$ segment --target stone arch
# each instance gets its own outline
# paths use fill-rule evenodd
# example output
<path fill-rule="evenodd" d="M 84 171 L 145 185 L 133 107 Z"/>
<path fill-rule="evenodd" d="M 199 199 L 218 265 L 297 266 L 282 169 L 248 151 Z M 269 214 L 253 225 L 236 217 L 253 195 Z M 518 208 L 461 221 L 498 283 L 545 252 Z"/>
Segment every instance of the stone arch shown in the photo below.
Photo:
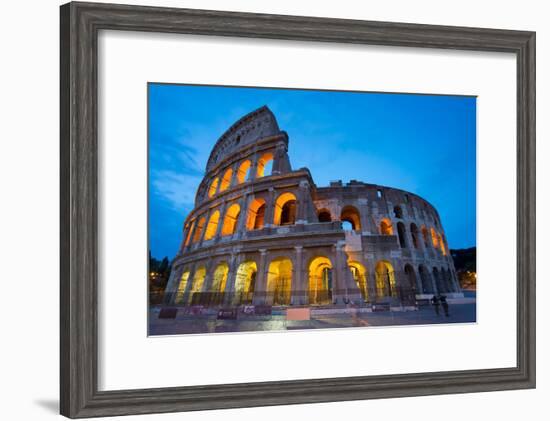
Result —
<path fill-rule="evenodd" d="M 413 246 L 415 249 L 419 249 L 420 248 L 419 237 L 419 233 L 417 225 L 415 223 L 411 223 L 410 225 L 410 229 L 413 245 Z"/>
<path fill-rule="evenodd" d="M 225 236 L 232 235 L 236 232 L 237 224 L 240 214 L 240 207 L 238 203 L 233 203 L 227 210 L 225 214 L 222 227 L 221 236 Z"/>
<path fill-rule="evenodd" d="M 201 299 L 202 297 L 202 291 L 204 283 L 206 276 L 206 270 L 205 266 L 201 266 L 195 271 L 191 288 L 189 301 L 191 305 L 199 304 L 203 301 Z"/>
<path fill-rule="evenodd" d="M 267 285 L 267 289 L 268 295 L 272 297 L 271 301 L 273 305 L 290 305 L 291 294 L 292 278 L 293 265 L 291 259 L 286 257 L 278 257 L 271 261 L 268 268 Z"/>
<path fill-rule="evenodd" d="M 419 272 L 422 290 L 422 293 L 426 294 L 429 293 L 433 293 L 433 286 L 431 281 L 430 274 L 428 270 L 425 266 L 421 264 L 418 268 Z"/>
<path fill-rule="evenodd" d="M 191 241 L 191 237 L 193 230 L 195 226 L 196 220 L 194 220 L 196 219 L 192 220 L 188 231 L 186 237 L 185 241 L 184 246 L 188 246 L 190 241 Z"/>
<path fill-rule="evenodd" d="M 429 233 L 426 227 L 427 226 L 422 225 L 421 230 L 424 244 L 425 248 L 428 248 L 430 244 Z"/>
<path fill-rule="evenodd" d="M 325 256 L 316 256 L 310 260 L 308 268 L 309 304 L 328 304 L 332 303 L 333 273 L 333 268 L 331 260 Z"/>
<path fill-rule="evenodd" d="M 251 166 L 251 161 L 249 160 L 245 160 L 239 165 L 238 170 L 236 175 L 237 179 L 237 184 L 241 184 L 249 179 Z"/>
<path fill-rule="evenodd" d="M 216 235 L 220 217 L 220 213 L 218 209 L 211 214 L 211 215 L 209 219 L 208 224 L 206 228 L 204 240 L 209 240 L 215 237 Z"/>
<path fill-rule="evenodd" d="M 406 264 L 404 267 L 405 276 L 407 280 L 407 289 L 413 292 L 416 291 L 417 280 L 416 275 L 414 268 L 411 264 Z"/>
<path fill-rule="evenodd" d="M 332 222 L 332 218 L 330 210 L 324 208 L 318 211 L 318 218 L 319 222 Z"/>
<path fill-rule="evenodd" d="M 352 274 L 352 276 L 356 283 L 361 293 L 363 300 L 367 301 L 368 297 L 367 272 L 365 267 L 359 262 L 353 261 L 348 262 L 348 266 Z"/>
<path fill-rule="evenodd" d="M 225 291 L 227 283 L 227 279 L 229 271 L 229 265 L 225 262 L 220 262 L 216 267 L 213 273 L 212 277 L 212 281 L 209 293 L 210 293 L 210 303 L 214 305 L 219 304 L 223 302 L 223 295 Z"/>
<path fill-rule="evenodd" d="M 180 278 L 180 279 L 177 290 L 175 299 L 175 303 L 178 304 L 182 303 L 183 298 L 186 290 L 190 274 L 190 270 L 184 270 Z"/>
<path fill-rule="evenodd" d="M 228 189 L 231 185 L 232 178 L 233 174 L 233 170 L 232 168 L 228 168 L 225 172 L 222 178 L 219 191 L 222 192 Z"/>
<path fill-rule="evenodd" d="M 269 152 L 265 153 L 265 155 L 264 153 L 258 161 L 257 166 L 257 176 L 258 178 L 271 175 L 272 171 L 273 159 L 274 158 L 273 153 Z"/>
<path fill-rule="evenodd" d="M 439 233 L 438 237 L 439 245 L 441 252 L 443 256 L 447 256 L 445 255 L 447 254 L 445 245 L 443 237 L 441 233 Z"/>
<path fill-rule="evenodd" d="M 397 228 L 399 241 L 401 248 L 407 248 L 406 231 L 405 225 L 402 222 L 398 222 L 397 224 Z"/>
<path fill-rule="evenodd" d="M 210 185 L 208 192 L 208 197 L 211 197 L 215 195 L 217 191 L 219 182 L 219 177 L 215 177 L 211 184 Z"/>
<path fill-rule="evenodd" d="M 193 238 L 193 243 L 200 241 L 206 222 L 206 218 L 205 216 L 201 216 L 198 221 Z"/>
<path fill-rule="evenodd" d="M 438 240 L 438 236 L 437 233 L 433 227 L 431 229 L 430 227 L 430 232 L 431 236 L 432 244 L 435 249 L 438 249 L 438 244 L 439 244 Z"/>
<path fill-rule="evenodd" d="M 389 261 L 385 260 L 381 260 L 376 263 L 375 270 L 376 288 L 377 296 L 379 297 L 396 296 L 396 291 L 395 272 L 393 267 Z"/>
<path fill-rule="evenodd" d="M 255 198 L 250 204 L 249 206 L 246 226 L 247 230 L 252 230 L 261 229 L 265 226 L 265 221 L 266 203 L 264 199 L 260 198 Z"/>
<path fill-rule="evenodd" d="M 239 265 L 236 273 L 235 282 L 235 291 L 234 302 L 237 304 L 247 304 L 252 302 L 253 295 L 255 290 L 255 286 L 257 274 L 257 266 L 255 261 L 247 260 Z"/>
<path fill-rule="evenodd" d="M 342 209 L 340 219 L 341 221 L 350 223 L 354 231 L 361 231 L 360 213 L 356 207 L 348 205 Z"/>
<path fill-rule="evenodd" d="M 395 207 L 394 205 L 393 211 L 395 218 L 402 219 L 403 217 L 403 212 L 401 206 L 397 205 Z"/>
<path fill-rule="evenodd" d="M 295 223 L 296 217 L 296 197 L 293 193 L 285 192 L 280 195 L 277 199 L 275 204 L 274 215 L 274 225 L 291 225 Z"/>
<path fill-rule="evenodd" d="M 391 221 L 387 218 L 383 218 L 380 223 L 380 234 L 383 235 L 393 235 L 393 227 Z"/>

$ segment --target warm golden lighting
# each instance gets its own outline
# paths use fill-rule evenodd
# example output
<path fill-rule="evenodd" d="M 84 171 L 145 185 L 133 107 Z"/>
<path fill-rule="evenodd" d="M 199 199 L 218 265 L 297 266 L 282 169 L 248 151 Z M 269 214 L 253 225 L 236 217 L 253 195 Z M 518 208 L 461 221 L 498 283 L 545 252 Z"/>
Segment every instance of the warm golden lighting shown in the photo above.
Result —
<path fill-rule="evenodd" d="M 367 300 L 368 296 L 367 281 L 367 275 L 365 267 L 359 262 L 353 261 L 348 263 L 350 269 L 353 277 L 359 289 L 364 300 Z"/>
<path fill-rule="evenodd" d="M 332 263 L 326 256 L 318 256 L 312 260 L 309 266 L 309 304 L 330 304 L 332 301 Z"/>
<path fill-rule="evenodd" d="M 360 216 L 359 212 L 355 207 L 351 206 L 345 206 L 342 210 L 340 220 L 349 222 L 351 224 L 354 231 L 360 231 L 361 229 Z"/>
<path fill-rule="evenodd" d="M 180 279 L 180 283 L 179 283 L 176 295 L 175 302 L 176 303 L 181 303 L 186 289 L 188 280 L 190 273 L 189 271 L 185 271 L 182 275 Z"/>
<path fill-rule="evenodd" d="M 237 271 L 235 282 L 235 297 L 237 302 L 245 303 L 250 302 L 255 289 L 255 282 L 257 271 L 257 264 L 253 261 L 247 261 L 240 264 Z"/>
<path fill-rule="evenodd" d="M 219 178 L 217 177 L 212 181 L 212 185 L 211 183 L 208 193 L 208 196 L 211 197 L 215 194 L 216 194 L 219 182 Z"/>
<path fill-rule="evenodd" d="M 251 164 L 250 160 L 245 160 L 247 161 L 242 162 L 238 169 L 237 174 L 237 183 L 239 184 L 244 182 L 247 181 L 249 175 L 250 167 L 251 169 Z"/>
<path fill-rule="evenodd" d="M 384 218 L 381 220 L 380 227 L 380 231 L 382 235 L 393 235 L 393 227 L 391 222 L 388 218 Z"/>
<path fill-rule="evenodd" d="M 220 216 L 220 213 L 217 209 L 210 217 L 206 230 L 205 235 L 205 240 L 209 240 L 213 238 L 216 234 L 217 229 Z"/>
<path fill-rule="evenodd" d="M 187 246 L 189 243 L 191 239 L 191 235 L 193 231 L 194 225 L 195 227 L 195 220 L 193 220 L 190 225 L 190 227 L 188 230 L 184 245 Z"/>
<path fill-rule="evenodd" d="M 272 175 L 270 174 L 265 174 L 265 170 L 267 165 L 273 160 L 273 154 L 269 152 L 265 154 L 258 160 L 257 169 L 257 176 L 258 178 L 263 177 L 267 175 Z"/>
<path fill-rule="evenodd" d="M 247 218 L 246 226 L 247 230 L 251 230 L 260 229 L 264 227 L 265 219 L 265 213 L 266 207 L 265 200 L 260 198 L 256 198 L 250 203 Z"/>
<path fill-rule="evenodd" d="M 233 235 L 236 229 L 237 223 L 240 213 L 240 206 L 235 203 L 228 208 L 225 215 L 222 227 L 221 236 Z"/>
<path fill-rule="evenodd" d="M 287 225 L 295 223 L 296 211 L 296 198 L 294 194 L 289 192 L 285 192 L 280 195 L 277 199 L 275 204 L 274 215 L 274 225 Z"/>
<path fill-rule="evenodd" d="M 233 171 L 231 168 L 227 169 L 222 178 L 222 180 L 220 186 L 220 192 L 227 190 L 230 186 L 233 173 Z"/>
<path fill-rule="evenodd" d="M 206 222 L 206 218 L 204 216 L 200 218 L 195 231 L 193 238 L 193 243 L 194 243 L 198 242 L 201 238 L 204 227 Z"/>
<path fill-rule="evenodd" d="M 388 261 L 382 260 L 377 262 L 375 269 L 375 273 L 377 294 L 379 297 L 390 296 L 394 294 L 395 290 L 395 275 L 393 267 Z"/>
<path fill-rule="evenodd" d="M 437 249 L 438 247 L 439 242 L 438 241 L 438 236 L 434 228 L 432 227 L 430 230 L 431 234 L 432 242 L 433 247 Z"/>
<path fill-rule="evenodd" d="M 190 303 L 195 304 L 197 300 L 195 297 L 197 297 L 196 293 L 197 294 L 201 292 L 203 287 L 206 275 L 206 268 L 203 266 L 196 270 L 193 280 L 190 297 Z"/>
<path fill-rule="evenodd" d="M 218 265 L 214 271 L 211 289 L 211 292 L 216 292 L 221 293 L 225 291 L 227 280 L 229 269 L 228 263 L 223 262 Z"/>
<path fill-rule="evenodd" d="M 289 305 L 290 301 L 292 277 L 292 263 L 290 259 L 286 258 L 279 258 L 274 260 L 270 263 L 268 271 L 267 286 L 268 293 L 273 296 L 273 305 Z"/>

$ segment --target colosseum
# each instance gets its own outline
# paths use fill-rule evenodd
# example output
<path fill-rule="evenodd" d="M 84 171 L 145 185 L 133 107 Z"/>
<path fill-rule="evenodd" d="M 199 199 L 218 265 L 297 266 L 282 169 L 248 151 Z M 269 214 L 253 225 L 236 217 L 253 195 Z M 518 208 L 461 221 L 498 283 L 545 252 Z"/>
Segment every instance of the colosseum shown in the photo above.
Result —
<path fill-rule="evenodd" d="M 239 119 L 217 141 L 207 162 L 205 175 L 196 192 L 195 205 L 184 222 L 181 246 L 172 263 L 172 272 L 165 291 L 164 303 L 170 305 L 217 307 L 234 307 L 242 305 L 275 306 L 326 306 L 341 308 L 351 306 L 371 307 L 383 304 L 395 308 L 411 308 L 438 293 L 453 298 L 462 297 L 441 221 L 436 209 L 423 198 L 403 190 L 351 180 L 347 183 L 338 180 L 325 187 L 317 187 L 308 168 L 292 169 L 288 153 L 288 134 L 280 129 L 274 115 L 268 107 L 264 106 Z"/>

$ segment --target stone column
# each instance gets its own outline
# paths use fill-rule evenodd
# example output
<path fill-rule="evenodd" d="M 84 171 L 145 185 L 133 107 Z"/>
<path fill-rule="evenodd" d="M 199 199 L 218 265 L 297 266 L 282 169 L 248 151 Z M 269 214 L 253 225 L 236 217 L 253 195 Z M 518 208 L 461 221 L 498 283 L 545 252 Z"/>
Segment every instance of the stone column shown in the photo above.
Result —
<path fill-rule="evenodd" d="M 302 260 L 303 256 L 303 246 L 295 246 L 295 267 L 293 267 L 293 275 L 291 293 L 291 304 L 296 305 L 302 305 L 306 303 L 305 292 L 306 289 L 304 283 L 302 269 L 303 264 Z"/>
<path fill-rule="evenodd" d="M 256 152 L 252 158 L 252 163 L 250 169 L 250 173 L 249 180 L 253 181 L 253 180 L 257 179 L 257 175 L 258 161 L 259 157 Z"/>
<path fill-rule="evenodd" d="M 226 284 L 224 292 L 224 301 L 223 299 L 224 304 L 232 304 L 233 300 L 235 289 L 236 276 L 239 262 L 238 255 L 235 253 L 231 253 L 228 264 L 229 267 Z"/>
<path fill-rule="evenodd" d="M 268 297 L 267 284 L 267 273 L 268 269 L 267 262 L 267 249 L 259 249 L 260 255 L 260 260 L 256 277 L 255 290 L 253 301 L 254 304 L 266 304 L 271 302 L 271 297 Z"/>
<path fill-rule="evenodd" d="M 298 194 L 296 206 L 297 206 L 296 213 L 296 223 L 307 223 L 307 206 L 309 202 L 308 198 L 309 190 L 309 184 L 306 180 L 302 180 L 299 184 Z"/>
<path fill-rule="evenodd" d="M 187 282 L 186 287 L 182 295 L 182 298 L 181 303 L 185 305 L 189 305 L 190 297 L 190 292 L 193 285 L 193 282 L 197 266 L 197 263 L 194 263 L 190 268 L 189 272 L 189 276 Z"/>
<path fill-rule="evenodd" d="M 207 229 L 210 219 L 212 213 L 212 209 L 210 208 L 209 208 L 205 216 L 205 223 L 200 237 L 197 242 L 197 244 L 202 244 L 202 243 L 204 240 Z"/>
<path fill-rule="evenodd" d="M 275 197 L 275 190 L 273 187 L 269 187 L 268 193 L 268 197 L 266 203 L 266 209 L 264 219 L 264 226 L 266 227 L 270 227 L 274 225 L 274 221 Z"/>
<path fill-rule="evenodd" d="M 245 234 L 246 228 L 246 220 L 248 215 L 249 201 L 250 196 L 246 192 L 242 197 L 239 203 L 241 207 L 239 218 L 237 222 L 237 226 L 235 231 L 237 238 L 241 238 Z"/>
<path fill-rule="evenodd" d="M 339 241 L 335 246 L 335 272 L 336 276 L 334 288 L 335 287 L 337 293 L 333 294 L 333 302 L 336 297 L 336 304 L 340 304 L 344 303 L 343 299 L 347 294 L 347 288 L 345 276 L 345 269 L 342 256 L 343 250 L 343 244 Z"/>
<path fill-rule="evenodd" d="M 216 229 L 216 232 L 213 238 L 217 240 L 221 237 L 221 233 L 223 226 L 227 204 L 227 203 L 224 199 L 221 204 L 219 209 L 220 215 L 218 222 L 218 225 Z"/>

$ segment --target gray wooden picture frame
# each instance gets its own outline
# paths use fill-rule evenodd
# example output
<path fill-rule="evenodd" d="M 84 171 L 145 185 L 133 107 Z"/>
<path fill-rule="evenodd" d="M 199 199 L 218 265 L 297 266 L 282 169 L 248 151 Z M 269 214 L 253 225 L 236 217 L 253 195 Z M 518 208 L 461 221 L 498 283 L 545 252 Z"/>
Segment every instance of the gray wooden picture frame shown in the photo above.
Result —
<path fill-rule="evenodd" d="M 289 16 L 87 3 L 70 3 L 61 6 L 60 55 L 60 260 L 60 347 L 60 413 L 72 418 L 306 403 L 533 388 L 535 384 L 535 33 L 531 32 Z M 98 228 L 97 71 L 98 67 L 97 46 L 98 32 L 105 29 L 114 30 L 210 35 L 446 49 L 507 52 L 515 54 L 517 63 L 517 367 L 510 368 L 303 380 L 113 391 L 99 391 L 97 386 L 98 354 L 97 318 Z"/>

